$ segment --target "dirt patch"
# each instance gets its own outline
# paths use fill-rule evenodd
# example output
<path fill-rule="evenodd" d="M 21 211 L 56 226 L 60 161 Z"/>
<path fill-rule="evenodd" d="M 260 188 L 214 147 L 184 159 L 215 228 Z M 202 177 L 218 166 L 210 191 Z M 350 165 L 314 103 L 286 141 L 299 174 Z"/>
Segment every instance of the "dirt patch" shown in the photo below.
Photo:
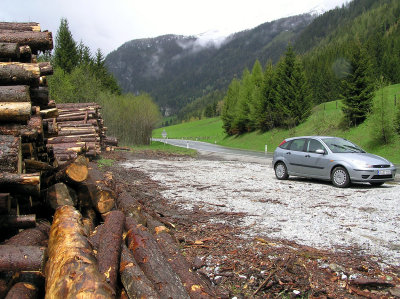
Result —
<path fill-rule="evenodd" d="M 368 223 L 379 209 L 358 196 L 368 194 L 367 198 L 377 190 L 388 204 L 392 199 L 380 189 L 372 189 L 361 186 L 339 192 L 328 184 L 299 180 L 287 181 L 270 188 L 260 185 L 255 163 L 246 163 L 226 161 L 196 159 L 150 152 L 132 153 L 115 152 L 104 156 L 118 161 L 112 166 L 103 168 L 113 172 L 114 179 L 124 184 L 127 190 L 142 203 L 146 210 L 155 214 L 172 228 L 186 257 L 197 271 L 201 272 L 216 285 L 223 297 L 251 298 L 296 297 L 316 297 L 349 298 L 368 297 L 372 298 L 385 296 L 393 298 L 400 295 L 400 270 L 393 257 L 368 253 L 367 246 L 363 247 L 352 239 L 332 244 L 319 243 L 315 246 L 308 245 L 307 239 L 320 239 L 319 235 L 330 234 L 338 235 L 358 229 L 357 223 L 363 223 L 364 233 L 371 231 L 373 235 L 366 233 L 368 242 L 384 243 L 387 252 L 399 253 L 398 242 L 385 242 L 381 226 L 375 226 L 377 240 L 373 240 L 374 231 Z M 355 211 L 366 218 L 332 227 L 328 232 L 321 230 L 322 216 L 330 219 L 340 218 Z M 284 232 L 293 227 L 292 220 L 302 214 L 304 225 L 299 232 L 311 231 L 311 238 L 294 232 L 298 239 Z M 260 222 L 261 206 L 266 206 L 272 211 L 281 211 L 279 218 L 273 219 L 273 223 Z M 307 196 L 315 197 L 315 185 L 322 189 L 329 189 L 333 200 L 324 193 L 317 201 L 310 202 Z M 243 173 L 236 178 L 229 177 L 228 173 L 238 173 L 250 168 L 250 179 L 244 179 Z M 214 170 L 229 167 L 227 174 L 200 168 L 212 164 Z M 231 196 L 247 198 L 232 207 Z M 196 178 L 204 176 L 209 178 L 207 184 Z M 296 205 L 292 205 L 295 197 L 304 199 Z M 282 196 L 287 190 L 293 190 L 292 195 Z M 319 234 L 313 235 L 314 227 L 319 227 Z M 249 210 L 248 205 L 255 205 L 255 210 Z M 394 225 L 391 233 L 398 235 Z M 300 185 L 305 185 L 303 192 L 298 189 Z M 365 204 L 353 205 L 358 200 Z M 225 178 L 227 183 L 220 184 Z M 285 214 L 289 209 L 291 213 Z"/>

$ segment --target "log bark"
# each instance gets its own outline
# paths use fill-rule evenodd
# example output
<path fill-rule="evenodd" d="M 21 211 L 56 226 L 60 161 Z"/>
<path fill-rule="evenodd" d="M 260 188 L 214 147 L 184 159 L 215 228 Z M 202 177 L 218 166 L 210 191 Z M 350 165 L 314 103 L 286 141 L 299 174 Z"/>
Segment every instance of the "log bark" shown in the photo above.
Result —
<path fill-rule="evenodd" d="M 0 271 L 43 271 L 46 259 L 46 253 L 45 255 L 46 248 L 37 246 L 22 246 L 4 245 L 0 245 Z"/>
<path fill-rule="evenodd" d="M 30 88 L 30 97 L 33 104 L 41 106 L 48 105 L 49 101 L 49 92 L 48 87 L 37 87 L 35 88 Z"/>
<path fill-rule="evenodd" d="M 140 267 L 156 288 L 156 290 L 162 298 L 190 298 L 178 276 L 173 270 L 165 257 L 162 253 L 157 243 L 149 232 L 147 232 L 145 227 L 139 224 L 132 218 L 128 217 L 126 218 L 125 229 L 128 231 L 127 236 L 129 246 L 128 247 L 131 251 L 135 259 L 138 263 Z"/>
<path fill-rule="evenodd" d="M 41 76 L 45 76 L 52 75 L 53 73 L 53 68 L 50 63 L 51 62 L 40 62 L 42 63 L 38 63 L 40 70 L 40 72 Z"/>
<path fill-rule="evenodd" d="M 0 193 L 0 214 L 9 214 L 11 209 L 11 201 L 10 194 L 8 193 Z"/>
<path fill-rule="evenodd" d="M 67 164 L 62 166 L 58 171 L 55 176 L 55 179 L 57 182 L 63 180 L 61 179 L 65 179 L 70 182 L 75 183 L 81 183 L 87 179 L 88 175 L 88 159 L 82 156 L 78 156 L 76 159 Z"/>
<path fill-rule="evenodd" d="M 100 108 L 100 105 L 94 102 L 89 102 L 87 103 L 63 103 L 57 104 L 57 108 L 61 109 L 76 108 L 89 108 L 96 109 Z"/>
<path fill-rule="evenodd" d="M 18 44 L 16 43 L 6 43 L 0 42 L 0 59 L 4 59 L 3 58 L 12 60 L 14 61 L 19 59 L 20 55 L 20 49 Z"/>
<path fill-rule="evenodd" d="M 40 111 L 40 115 L 44 118 L 54 118 L 58 116 L 58 109 L 56 108 L 52 108 L 50 109 L 44 109 Z"/>
<path fill-rule="evenodd" d="M 47 144 L 73 143 L 86 142 L 99 142 L 100 140 L 101 139 L 94 134 L 89 134 L 87 135 L 72 136 L 68 136 L 52 137 L 47 139 Z"/>
<path fill-rule="evenodd" d="M 23 31 L 34 31 L 39 32 L 41 31 L 40 24 L 35 22 L 0 22 L 0 29 L 3 30 Z"/>
<path fill-rule="evenodd" d="M 33 63 L 34 62 L 32 58 L 32 50 L 29 45 L 24 45 L 19 47 L 19 51 L 20 55 L 19 56 L 19 60 L 17 61 L 29 63 Z"/>
<path fill-rule="evenodd" d="M 26 229 L 20 232 L 4 242 L 5 245 L 24 246 L 47 246 L 46 242 L 49 236 L 50 228 L 50 224 L 44 222 L 39 224 L 33 228 Z"/>
<path fill-rule="evenodd" d="M 32 50 L 32 54 L 36 54 L 40 51 L 45 51 L 53 49 L 53 41 L 51 32 L 43 32 L 31 31 L 33 32 L 23 31 L 19 32 L 8 30 L 0 30 L 0 42 L 17 43 L 21 45 L 28 45 Z"/>
<path fill-rule="evenodd" d="M 31 172 L 42 172 L 53 171 L 54 169 L 55 168 L 48 163 L 30 159 L 25 159 L 24 161 L 25 169 L 26 171 Z"/>
<path fill-rule="evenodd" d="M 120 274 L 122 283 L 130 299 L 131 298 L 138 298 L 157 299 L 161 297 L 157 292 L 152 283 L 146 276 L 140 268 L 129 249 L 123 244 L 122 249 L 120 267 Z"/>
<path fill-rule="evenodd" d="M 28 228 L 32 228 L 36 226 L 36 216 L 35 214 L 31 214 L 29 215 L 0 215 L 0 225 L 3 229 L 10 228 L 24 229 Z"/>
<path fill-rule="evenodd" d="M 118 146 L 118 141 L 116 137 L 111 137 L 107 136 L 103 141 L 104 145 L 109 146 Z"/>
<path fill-rule="evenodd" d="M 117 280 L 118 276 L 123 232 L 125 220 L 125 214 L 121 211 L 111 211 L 108 215 L 105 221 L 101 234 L 98 252 L 97 257 L 99 268 L 100 273 L 103 273 L 107 281 L 115 292 L 117 288 Z"/>
<path fill-rule="evenodd" d="M 11 194 L 19 194 L 30 195 L 35 197 L 39 197 L 40 193 L 40 173 L 24 174 L 19 174 L 3 172 L 0 172 L 0 188 L 3 192 L 7 192 Z"/>
<path fill-rule="evenodd" d="M 40 69 L 38 64 L 23 63 L 17 62 L 9 62 L 11 63 L 0 62 L 0 84 L 3 85 L 24 85 L 24 84 L 32 86 L 38 86 L 40 77 Z"/>
<path fill-rule="evenodd" d="M 213 298 L 217 297 L 216 293 L 212 290 L 210 286 L 205 283 L 196 273 L 192 271 L 192 267 L 178 248 L 176 240 L 169 234 L 169 230 L 161 223 L 149 216 L 147 218 L 147 224 L 155 237 L 158 244 L 161 250 L 167 259 L 175 273 L 177 273 L 191 298 Z"/>
<path fill-rule="evenodd" d="M 63 183 L 57 183 L 57 184 L 50 186 L 47 190 L 47 194 L 46 199 L 52 209 L 56 210 L 59 207 L 64 205 L 75 206 L 77 205 L 77 196 L 75 191 L 74 190 Z"/>
<path fill-rule="evenodd" d="M 48 249 L 49 258 L 46 267 L 46 291 L 45 298 L 112 298 L 115 296 L 111 288 L 106 282 L 103 275 L 98 271 L 97 262 L 87 238 L 84 234 L 83 228 L 81 222 L 81 214 L 74 208 L 70 206 L 63 206 L 58 209 L 54 215 L 54 220 L 51 228 Z"/>
<path fill-rule="evenodd" d="M 58 136 L 68 136 L 81 135 L 96 134 L 96 130 L 92 127 L 93 128 L 89 128 L 83 127 L 85 128 L 76 127 L 78 128 L 62 128 L 58 130 Z"/>
<path fill-rule="evenodd" d="M 25 85 L 18 85 L 14 86 L 0 86 L 0 102 L 29 102 L 31 101 L 30 96 L 29 86 Z"/>
<path fill-rule="evenodd" d="M 0 171 L 4 172 L 15 173 L 22 173 L 22 157 L 21 142 L 21 138 L 8 135 L 0 135 Z"/>
<path fill-rule="evenodd" d="M 0 122 L 25 122 L 29 120 L 31 116 L 31 102 L 0 102 Z"/>
<path fill-rule="evenodd" d="M 9 291 L 6 296 L 5 299 L 33 299 L 37 298 L 39 291 L 38 287 L 31 283 L 25 282 L 19 282 L 15 284 L 14 284 Z"/>

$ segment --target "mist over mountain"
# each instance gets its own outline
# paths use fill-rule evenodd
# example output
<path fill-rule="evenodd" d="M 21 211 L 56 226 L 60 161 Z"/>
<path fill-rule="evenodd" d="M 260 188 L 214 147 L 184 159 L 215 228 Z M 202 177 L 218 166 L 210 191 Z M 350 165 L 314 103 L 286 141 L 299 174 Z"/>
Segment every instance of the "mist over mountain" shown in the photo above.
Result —
<path fill-rule="evenodd" d="M 117 79 L 124 92 L 129 92 L 133 93 L 146 92 L 150 94 L 164 112 L 174 113 L 197 98 L 214 90 L 225 89 L 234 77 L 240 77 L 244 68 L 251 68 L 257 58 L 264 66 L 269 59 L 275 63 L 285 50 L 289 42 L 294 42 L 304 29 L 312 22 L 316 15 L 312 14 L 302 14 L 304 15 L 293 16 L 262 24 L 252 29 L 239 32 L 226 37 L 216 32 L 207 32 L 198 36 L 166 35 L 154 38 L 132 40 L 124 44 L 106 57 L 106 65 Z"/>

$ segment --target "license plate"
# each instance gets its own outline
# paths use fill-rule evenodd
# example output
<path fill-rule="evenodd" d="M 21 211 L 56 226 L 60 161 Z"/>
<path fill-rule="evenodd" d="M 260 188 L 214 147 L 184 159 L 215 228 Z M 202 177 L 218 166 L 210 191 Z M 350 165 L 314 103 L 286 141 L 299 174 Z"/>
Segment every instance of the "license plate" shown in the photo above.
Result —
<path fill-rule="evenodd" d="M 381 175 L 391 175 L 391 170 L 378 170 L 378 173 L 376 174 Z"/>

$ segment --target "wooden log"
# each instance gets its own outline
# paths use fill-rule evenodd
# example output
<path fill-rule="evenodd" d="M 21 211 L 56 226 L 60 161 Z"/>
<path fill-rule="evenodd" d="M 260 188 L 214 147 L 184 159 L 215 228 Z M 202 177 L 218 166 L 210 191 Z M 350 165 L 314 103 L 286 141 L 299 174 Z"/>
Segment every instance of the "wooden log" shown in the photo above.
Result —
<path fill-rule="evenodd" d="M 108 136 L 103 140 L 103 143 L 107 146 L 118 146 L 118 139 L 116 137 L 112 137 Z"/>
<path fill-rule="evenodd" d="M 33 59 L 32 50 L 29 45 L 23 45 L 19 47 L 19 53 L 20 51 L 19 60 L 17 61 L 29 63 L 34 63 Z"/>
<path fill-rule="evenodd" d="M 40 51 L 45 51 L 54 49 L 53 48 L 52 32 L 40 32 L 34 31 L 30 32 L 24 31 L 19 32 L 6 30 L 0 30 L 0 42 L 4 42 L 17 43 L 21 45 L 28 45 L 32 49 L 32 53 L 36 54 Z"/>
<path fill-rule="evenodd" d="M 5 245 L 26 246 L 47 246 L 46 242 L 49 236 L 50 228 L 50 224 L 46 222 L 41 222 L 36 227 L 23 230 L 17 234 L 13 236 L 4 242 Z"/>
<path fill-rule="evenodd" d="M 22 157 L 21 142 L 21 138 L 8 135 L 0 135 L 0 171 L 4 172 L 15 173 L 22 173 Z"/>
<path fill-rule="evenodd" d="M 51 62 L 40 62 L 42 63 L 38 63 L 40 70 L 40 72 L 41 76 L 45 76 L 52 75 L 53 73 L 53 68 L 50 63 Z"/>
<path fill-rule="evenodd" d="M 173 270 L 165 257 L 162 253 L 157 243 L 145 227 L 137 223 L 133 218 L 126 217 L 125 228 L 127 231 L 128 247 L 131 251 L 135 259 L 145 274 L 156 288 L 156 290 L 162 298 L 190 298 L 178 276 Z"/>
<path fill-rule="evenodd" d="M 36 87 L 34 88 L 30 88 L 30 97 L 33 104 L 41 106 L 48 105 L 49 101 L 49 92 L 48 87 Z"/>
<path fill-rule="evenodd" d="M 66 136 L 81 135 L 96 134 L 96 130 L 92 127 L 93 128 L 82 128 L 76 127 L 78 128 L 62 128 L 58 130 L 58 136 Z"/>
<path fill-rule="evenodd" d="M 0 102 L 0 122 L 25 122 L 29 120 L 31 116 L 31 109 L 32 107 L 30 102 Z"/>
<path fill-rule="evenodd" d="M 0 215 L 0 227 L 5 228 L 13 228 L 22 229 L 31 228 L 36 226 L 36 216 L 35 214 L 32 214 L 28 215 Z"/>
<path fill-rule="evenodd" d="M 0 189 L 3 192 L 7 192 L 11 194 L 21 194 L 30 195 L 35 197 L 39 197 L 40 193 L 40 173 L 24 174 L 18 174 L 14 173 L 0 172 Z"/>
<path fill-rule="evenodd" d="M 97 257 L 99 268 L 100 273 L 103 273 L 107 281 L 115 292 L 117 288 L 117 280 L 118 276 L 123 232 L 125 220 L 125 216 L 123 212 L 114 210 L 116 211 L 112 211 L 107 215 L 101 234 L 99 246 Z"/>
<path fill-rule="evenodd" d="M 66 180 L 67 182 L 76 183 L 81 183 L 87 179 L 88 175 L 88 159 L 82 156 L 78 156 L 77 158 L 64 165 L 59 168 L 57 172 L 54 176 L 53 178 L 55 182 L 59 182 L 63 180 Z"/>
<path fill-rule="evenodd" d="M 24 167 L 27 172 L 44 172 L 53 171 L 55 168 L 48 163 L 31 159 L 25 159 L 24 162 L 25 167 Z"/>
<path fill-rule="evenodd" d="M 87 236 L 91 236 L 93 235 L 95 230 L 96 230 L 96 226 L 95 225 L 97 216 L 95 211 L 90 207 L 83 208 L 83 207 L 81 204 L 80 207 L 83 211 L 83 217 L 82 222 Z M 98 249 L 98 245 L 97 247 L 91 242 L 93 247 L 97 250 Z"/>
<path fill-rule="evenodd" d="M 47 193 L 46 200 L 48 202 L 52 209 L 56 210 L 59 207 L 65 205 L 76 206 L 77 204 L 77 195 L 75 191 L 74 190 L 63 183 L 58 183 L 56 184 L 51 186 L 47 189 Z"/>
<path fill-rule="evenodd" d="M 46 248 L 37 246 L 24 246 L 4 245 L 0 245 L 0 271 L 43 271 L 46 259 Z"/>
<path fill-rule="evenodd" d="M 56 210 L 52 226 L 50 232 L 48 251 L 49 258 L 46 267 L 46 293 L 45 298 L 113 298 L 114 296 L 112 289 L 106 282 L 103 275 L 99 271 L 97 267 L 97 262 L 87 238 L 84 233 L 81 221 L 81 215 L 74 207 L 68 206 L 63 206 Z"/>
<path fill-rule="evenodd" d="M 31 143 L 22 143 L 21 146 L 22 154 L 23 158 L 31 158 L 33 156 L 34 152 L 34 145 Z"/>
<path fill-rule="evenodd" d="M 11 135 L 16 137 L 20 136 L 23 143 L 35 142 L 39 140 L 42 135 L 42 129 L 41 125 L 36 117 L 34 117 L 29 120 L 27 124 L 20 124 L 0 123 L 0 135 Z"/>
<path fill-rule="evenodd" d="M 47 139 L 47 144 L 69 143 L 80 142 L 96 142 L 100 141 L 99 136 L 98 138 L 96 134 L 84 134 L 86 135 L 81 135 L 63 136 L 51 137 Z"/>
<path fill-rule="evenodd" d="M 87 103 L 63 103 L 57 104 L 57 108 L 61 109 L 76 108 L 84 108 L 88 107 L 93 108 L 100 108 L 100 105 L 97 103 L 93 102 L 89 102 Z"/>
<path fill-rule="evenodd" d="M 0 22 L 0 29 L 3 30 L 23 31 L 34 31 L 39 32 L 41 31 L 40 24 L 35 22 Z"/>
<path fill-rule="evenodd" d="M 58 116 L 58 109 L 56 108 L 52 108 L 50 109 L 44 109 L 40 111 L 40 115 L 44 118 L 54 118 Z"/>
<path fill-rule="evenodd" d="M 9 214 L 11 209 L 11 201 L 10 194 L 8 193 L 0 193 L 0 214 Z"/>
<path fill-rule="evenodd" d="M 217 294 L 213 291 L 211 287 L 204 282 L 197 274 L 198 273 L 192 271 L 192 267 L 182 254 L 178 247 L 176 240 L 169 233 L 169 229 L 167 228 L 160 222 L 147 215 L 146 219 L 148 226 L 152 232 L 162 252 L 166 257 L 172 268 L 179 277 L 191 298 L 216 298 Z"/>
<path fill-rule="evenodd" d="M 29 102 L 31 101 L 30 96 L 29 86 L 25 85 L 18 85 L 14 86 L 0 86 L 0 102 Z"/>
<path fill-rule="evenodd" d="M 32 299 L 37 298 L 39 292 L 39 288 L 33 284 L 32 283 L 24 282 L 19 282 L 15 284 L 14 284 L 8 292 L 6 297 L 4 298 L 7 299 Z"/>
<path fill-rule="evenodd" d="M 3 59 L 3 58 L 13 60 L 18 60 L 20 56 L 20 49 L 18 44 L 16 43 L 6 43 L 0 42 L 0 58 Z"/>
<path fill-rule="evenodd" d="M 40 69 L 38 64 L 23 63 L 17 62 L 12 62 L 8 63 L 4 62 L 0 62 L 0 85 L 20 85 L 26 84 L 32 86 L 38 86 L 40 77 Z"/>
<path fill-rule="evenodd" d="M 130 299 L 131 298 L 142 298 L 153 299 L 160 298 L 160 296 L 157 292 L 152 283 L 146 276 L 140 268 L 129 249 L 123 243 L 122 249 L 120 267 L 120 274 L 122 283 Z"/>

